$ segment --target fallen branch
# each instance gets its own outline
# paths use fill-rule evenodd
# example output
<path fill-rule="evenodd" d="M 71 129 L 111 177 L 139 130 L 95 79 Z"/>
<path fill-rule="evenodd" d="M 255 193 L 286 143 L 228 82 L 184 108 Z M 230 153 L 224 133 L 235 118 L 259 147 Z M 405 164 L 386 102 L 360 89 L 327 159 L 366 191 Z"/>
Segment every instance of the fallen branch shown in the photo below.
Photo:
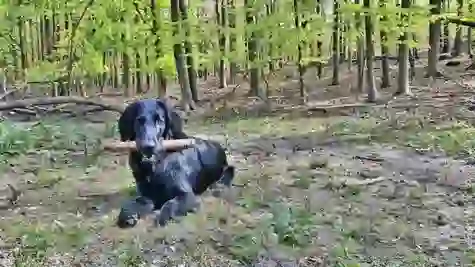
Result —
<path fill-rule="evenodd" d="M 115 141 L 110 141 L 102 144 L 102 149 L 106 151 L 119 152 L 128 152 L 136 150 L 136 145 L 134 141 L 123 142 Z M 162 140 L 163 147 L 168 151 L 175 151 L 183 149 L 190 147 L 195 144 L 195 139 L 179 139 L 177 140 Z"/>
<path fill-rule="evenodd" d="M 24 108 L 16 108 L 12 110 L 14 113 L 28 115 L 33 116 L 37 116 L 38 114 L 34 111 Z"/>
<path fill-rule="evenodd" d="M 106 103 L 86 98 L 73 96 L 61 96 L 57 97 L 47 97 L 28 99 L 10 101 L 5 103 L 0 103 L 0 111 L 9 110 L 17 108 L 25 108 L 31 106 L 39 106 L 60 104 L 71 103 L 77 104 L 97 106 L 101 107 L 105 110 L 115 111 L 121 113 L 125 110 L 125 105 L 107 104 Z"/>

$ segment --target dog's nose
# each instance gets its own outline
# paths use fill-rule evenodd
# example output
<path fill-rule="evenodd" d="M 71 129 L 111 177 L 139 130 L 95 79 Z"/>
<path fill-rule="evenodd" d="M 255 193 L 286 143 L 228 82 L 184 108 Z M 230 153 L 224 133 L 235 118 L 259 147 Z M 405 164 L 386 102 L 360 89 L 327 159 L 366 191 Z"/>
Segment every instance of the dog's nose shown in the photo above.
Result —
<path fill-rule="evenodd" d="M 142 154 L 143 154 L 148 157 L 152 156 L 154 152 L 155 148 L 155 146 L 151 145 L 146 145 L 142 146 L 140 150 L 141 150 Z"/>

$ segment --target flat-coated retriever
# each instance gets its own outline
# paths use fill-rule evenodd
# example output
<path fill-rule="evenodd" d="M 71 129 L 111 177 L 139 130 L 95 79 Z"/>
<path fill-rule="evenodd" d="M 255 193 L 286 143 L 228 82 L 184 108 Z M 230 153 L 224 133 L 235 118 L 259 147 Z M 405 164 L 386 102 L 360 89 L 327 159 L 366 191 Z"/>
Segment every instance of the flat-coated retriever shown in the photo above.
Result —
<path fill-rule="evenodd" d="M 154 156 L 160 155 L 164 156 L 165 152 L 161 141 L 165 139 L 184 139 L 189 137 L 183 131 L 183 121 L 174 108 L 169 103 L 166 99 L 146 99 L 136 101 L 128 105 L 118 120 L 118 127 L 121 141 L 135 141 L 138 150 L 129 152 L 129 166 L 131 167 L 134 178 L 138 187 L 137 193 L 140 194 L 141 183 L 146 180 L 146 177 L 152 175 L 155 160 Z"/>
<path fill-rule="evenodd" d="M 127 201 L 123 205 L 117 220 L 117 225 L 122 228 L 131 227 L 135 226 L 140 218 L 144 216 L 160 209 L 160 213 L 156 215 L 155 222 L 163 227 L 171 219 L 180 217 L 199 208 L 199 202 L 196 196 L 203 193 L 208 188 L 220 184 L 228 188 L 231 184 L 235 174 L 234 166 L 228 165 L 226 154 L 224 148 L 218 143 L 214 141 L 200 139 L 196 138 L 196 142 L 192 147 L 168 154 L 158 162 L 155 162 L 155 168 L 153 168 L 153 175 L 149 176 L 147 180 L 137 185 L 142 195 L 134 199 Z"/>

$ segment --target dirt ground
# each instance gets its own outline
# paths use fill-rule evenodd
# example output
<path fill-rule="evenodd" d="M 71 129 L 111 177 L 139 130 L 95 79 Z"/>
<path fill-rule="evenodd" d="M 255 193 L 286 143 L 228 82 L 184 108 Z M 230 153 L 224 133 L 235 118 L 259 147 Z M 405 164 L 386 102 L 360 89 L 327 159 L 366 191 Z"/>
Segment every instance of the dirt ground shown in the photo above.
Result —
<path fill-rule="evenodd" d="M 357 101 L 359 97 L 346 97 L 352 92 L 350 75 L 338 86 L 326 86 L 328 81 L 313 81 L 309 72 L 307 79 L 313 106 L 329 99 L 330 108 L 297 107 L 292 101 L 295 90 L 294 74 L 279 73 L 272 80 L 273 95 L 284 94 L 282 98 L 273 97 L 270 104 L 260 105 L 236 93 L 219 100 L 210 101 L 199 114 L 189 118 L 186 132 L 221 141 L 228 149 L 230 160 L 238 169 L 234 187 L 221 199 L 204 194 L 202 210 L 164 228 L 154 228 L 149 220 L 142 221 L 134 230 L 120 230 L 113 225 L 120 203 L 134 191 L 132 178 L 126 162 L 126 156 L 101 153 L 94 150 L 97 140 L 114 135 L 114 117 L 109 115 L 94 123 L 62 118 L 62 125 L 47 120 L 40 130 L 36 130 L 35 148 L 3 158 L 1 189 L 9 182 L 22 192 L 15 206 L 3 205 L 0 210 L 0 266 L 338 266 L 474 266 L 475 251 L 472 245 L 475 240 L 475 188 L 471 185 L 475 177 L 475 130 L 471 125 L 473 115 L 471 109 L 472 73 L 465 71 L 463 65 L 456 67 L 443 67 L 446 78 L 433 82 L 424 78 L 421 67 L 413 84 L 414 96 L 397 98 L 379 105 L 347 105 Z M 10 145 L 0 144 L 3 153 L 31 141 L 23 138 L 21 144 Z M 381 92 L 384 96 L 395 90 L 391 87 Z M 212 80 L 202 86 L 213 87 Z M 235 91 L 246 89 L 244 84 Z M 0 138 L 8 135 L 0 131 Z"/>

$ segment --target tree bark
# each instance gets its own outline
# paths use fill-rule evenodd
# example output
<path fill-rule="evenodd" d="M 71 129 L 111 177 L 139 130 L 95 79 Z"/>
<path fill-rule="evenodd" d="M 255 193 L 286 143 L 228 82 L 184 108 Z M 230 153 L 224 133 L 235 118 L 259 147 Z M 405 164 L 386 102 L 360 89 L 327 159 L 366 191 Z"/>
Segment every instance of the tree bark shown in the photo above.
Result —
<path fill-rule="evenodd" d="M 302 104 L 306 103 L 307 101 L 307 95 L 305 90 L 303 77 L 304 73 L 304 68 L 302 60 L 303 60 L 302 56 L 303 56 L 302 52 L 303 46 L 302 40 L 301 40 L 298 32 L 298 41 L 297 50 L 298 56 L 297 61 L 298 61 L 299 83 L 299 89 L 300 97 Z M 299 0 L 293 0 L 294 15 L 294 19 L 296 30 L 297 28 L 300 33 L 300 28 L 302 27 L 300 19 L 300 15 Z"/>
<path fill-rule="evenodd" d="M 365 28 L 366 50 L 366 54 L 367 76 L 366 74 L 367 80 L 367 84 L 368 102 L 375 102 L 378 97 L 378 93 L 375 86 L 374 75 L 373 63 L 374 55 L 374 48 L 373 37 L 372 35 L 374 31 L 373 26 L 372 18 L 371 14 L 367 13 L 365 15 Z M 371 6 L 370 5 L 370 0 L 364 0 L 364 6 L 366 10 L 370 10 Z"/>
<path fill-rule="evenodd" d="M 156 0 L 150 0 L 150 6 L 153 18 L 151 30 L 151 33 L 155 38 L 154 46 L 155 50 L 155 59 L 162 57 L 161 44 L 160 30 L 161 22 L 161 13 L 157 5 Z M 164 72 L 161 66 L 156 71 L 156 77 L 158 81 L 158 96 L 165 96 L 167 89 L 167 80 Z"/>
<path fill-rule="evenodd" d="M 225 2 L 224 0 L 215 0 L 215 10 L 217 25 L 220 25 L 219 30 L 219 48 L 220 52 L 219 69 L 219 88 L 227 88 L 226 73 L 226 64 L 225 60 L 226 54 L 226 36 L 225 31 L 227 23 L 227 18 Z"/>
<path fill-rule="evenodd" d="M 365 54 L 364 53 L 364 41 L 362 37 L 358 36 L 356 41 L 357 43 L 357 92 L 359 93 L 363 93 L 364 79 Z M 356 28 L 358 32 L 361 32 L 362 28 L 362 22 L 361 15 L 360 11 L 359 11 L 355 13 Z M 355 5 L 360 5 L 360 0 L 355 0 Z"/>
<path fill-rule="evenodd" d="M 454 46 L 453 55 L 456 56 L 456 57 L 461 55 L 462 51 L 462 46 L 463 42 L 462 37 L 462 28 L 460 25 L 456 25 L 456 34 L 454 42 Z M 463 15 L 463 0 L 457 0 L 457 15 L 458 17 L 462 17 Z"/>
<path fill-rule="evenodd" d="M 334 22 L 333 26 L 332 43 L 332 54 L 333 58 L 332 62 L 333 66 L 332 65 L 333 70 L 332 81 L 331 85 L 338 85 L 339 83 L 339 62 L 340 64 L 339 56 L 340 50 L 339 52 L 340 40 L 340 35 L 339 28 L 340 30 L 339 21 L 340 21 L 338 8 L 339 10 L 339 0 L 334 0 Z"/>
<path fill-rule="evenodd" d="M 195 104 L 192 97 L 187 74 L 187 70 L 185 64 L 185 59 L 183 53 L 183 49 L 181 40 L 175 40 L 173 47 L 173 51 L 174 55 L 177 74 L 181 90 L 181 96 L 183 111 L 187 112 L 195 109 Z M 174 36 L 179 36 L 180 28 L 180 19 L 179 0 L 170 0 L 171 19 L 174 24 Z"/>
<path fill-rule="evenodd" d="M 408 68 L 409 58 L 409 53 L 408 38 L 409 34 L 406 27 L 404 25 L 408 24 L 408 16 L 405 12 L 409 12 L 411 0 L 401 0 L 401 7 L 403 10 L 401 14 L 401 26 L 403 27 L 404 31 L 400 38 L 399 51 L 399 68 L 398 87 L 395 93 L 397 95 L 406 94 L 410 95 L 411 93 L 409 85 L 409 72 Z"/>
<path fill-rule="evenodd" d="M 382 78 L 382 82 L 381 86 L 382 88 L 386 88 L 390 87 L 390 79 L 388 55 L 389 51 L 387 43 L 388 42 L 387 37 L 387 33 L 384 29 L 380 31 L 381 45 L 381 58 Z M 387 4 L 386 0 L 380 0 L 380 8 L 385 8 Z M 387 22 L 387 17 L 385 16 L 381 16 L 380 19 L 381 24 L 379 25 L 383 25 L 386 20 Z"/>
<path fill-rule="evenodd" d="M 230 32 L 229 41 L 230 51 L 236 51 L 237 44 L 236 39 L 237 41 L 236 34 L 236 10 L 235 1 L 233 0 L 228 0 L 227 4 L 229 12 L 229 17 L 228 15 Z M 238 72 L 238 68 L 235 59 L 231 58 L 230 61 L 230 70 L 229 81 L 232 85 L 236 83 L 236 76 Z"/>
<path fill-rule="evenodd" d="M 191 95 L 193 101 L 199 101 L 197 83 L 197 73 L 195 67 L 194 56 L 194 52 L 192 48 L 192 44 L 190 38 L 190 31 L 191 31 L 189 22 L 188 17 L 188 10 L 187 1 L 183 0 L 179 0 L 179 6 L 181 18 L 180 20 L 182 21 L 186 36 L 184 42 L 185 51 L 186 55 L 186 61 L 187 67 L 188 79 Z"/>
<path fill-rule="evenodd" d="M 428 66 L 427 70 L 428 72 L 426 76 L 436 78 L 441 76 L 441 74 L 438 70 L 437 66 L 439 53 L 439 47 L 441 28 L 441 24 L 440 20 L 436 20 L 438 21 L 430 22 L 429 27 L 429 42 L 430 46 L 428 56 Z M 431 11 L 431 15 L 436 15 L 434 16 L 440 15 L 441 7 L 441 0 L 430 0 L 430 5 L 432 5 Z"/>
<path fill-rule="evenodd" d="M 254 28 L 251 32 L 248 26 L 247 31 L 248 31 L 246 35 L 248 40 L 247 41 L 249 66 L 250 82 L 250 87 L 249 95 L 253 96 L 257 96 L 265 100 L 266 96 L 262 88 L 260 88 L 260 67 L 258 66 L 259 52 L 259 38 L 256 33 L 256 31 Z M 246 25 L 253 25 L 257 24 L 257 13 L 253 9 L 255 8 L 254 1 L 256 0 L 245 0 L 246 12 Z"/>
<path fill-rule="evenodd" d="M 441 52 L 445 54 L 451 53 L 450 52 L 451 48 L 449 23 L 448 21 L 444 21 L 443 26 L 444 24 L 443 31 L 443 39 L 442 48 Z M 449 12 L 450 0 L 441 0 L 444 7 L 445 12 Z"/>

